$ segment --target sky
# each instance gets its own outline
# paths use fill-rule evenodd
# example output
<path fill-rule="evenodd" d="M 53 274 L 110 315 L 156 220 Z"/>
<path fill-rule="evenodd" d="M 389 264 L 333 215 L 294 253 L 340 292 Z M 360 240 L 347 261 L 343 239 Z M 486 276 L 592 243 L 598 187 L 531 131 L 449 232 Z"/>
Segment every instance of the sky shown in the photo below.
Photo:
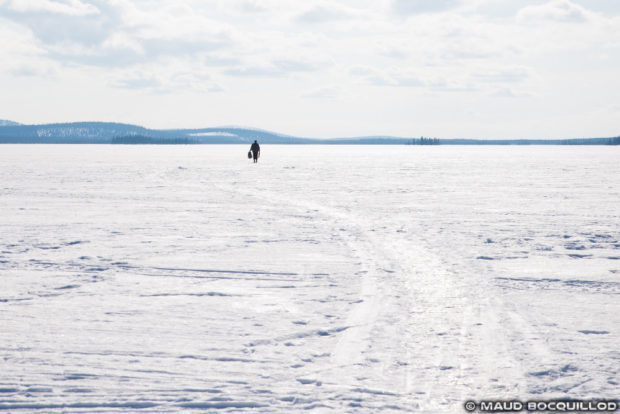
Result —
<path fill-rule="evenodd" d="M 337 137 L 382 135 L 409 137 L 472 138 L 543 138 L 604 137 L 620 135 L 620 0 L 61 0 L 0 0 L 0 118 L 27 124 L 84 121 L 124 122 L 152 128 L 196 128 L 214 126 L 248 126 L 305 137 Z"/>

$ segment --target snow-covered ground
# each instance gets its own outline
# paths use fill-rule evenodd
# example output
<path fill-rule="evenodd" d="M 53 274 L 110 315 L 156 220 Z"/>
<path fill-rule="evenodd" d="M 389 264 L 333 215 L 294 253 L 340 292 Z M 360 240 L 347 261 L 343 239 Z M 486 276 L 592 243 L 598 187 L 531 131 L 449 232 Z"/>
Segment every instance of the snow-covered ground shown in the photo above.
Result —
<path fill-rule="evenodd" d="M 55 412 L 181 411 L 302 412 L 462 412 L 467 399 L 618 398 L 620 388 L 620 147 L 413 147 L 264 146 L 259 164 L 247 160 L 245 146 L 2 146 L 0 153 L 0 410 Z"/>

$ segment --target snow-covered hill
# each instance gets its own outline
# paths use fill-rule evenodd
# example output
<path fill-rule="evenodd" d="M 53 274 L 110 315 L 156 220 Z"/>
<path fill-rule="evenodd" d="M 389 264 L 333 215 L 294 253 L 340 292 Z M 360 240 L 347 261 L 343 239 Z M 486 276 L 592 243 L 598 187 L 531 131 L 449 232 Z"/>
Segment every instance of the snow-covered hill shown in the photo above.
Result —
<path fill-rule="evenodd" d="M 18 123 L 13 121 L 7 120 L 0 120 L 0 127 L 5 126 L 15 126 L 22 125 Z"/>
<path fill-rule="evenodd" d="M 237 127 L 214 127 L 198 129 L 180 129 L 156 130 L 128 124 L 97 122 L 79 122 L 75 123 L 46 124 L 42 125 L 14 125 L 0 126 L 0 143 L 110 143 L 114 138 L 135 136 L 149 137 L 155 140 L 187 139 L 194 143 L 203 144 L 247 144 L 256 140 L 265 144 L 337 144 L 341 143 L 346 144 L 364 143 L 369 144 L 404 144 L 407 140 L 403 138 L 383 137 L 364 137 L 322 140 L 318 139 L 296 137 L 257 129 Z"/>

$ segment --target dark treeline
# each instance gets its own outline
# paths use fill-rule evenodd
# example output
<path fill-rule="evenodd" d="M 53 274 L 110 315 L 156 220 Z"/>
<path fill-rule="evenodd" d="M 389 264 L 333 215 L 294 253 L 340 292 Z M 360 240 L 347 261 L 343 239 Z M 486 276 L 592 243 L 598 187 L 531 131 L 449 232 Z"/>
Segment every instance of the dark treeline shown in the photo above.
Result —
<path fill-rule="evenodd" d="M 437 138 L 429 138 L 421 137 L 418 139 L 414 138 L 407 142 L 406 145 L 439 145 L 441 144 L 441 140 Z"/>
<path fill-rule="evenodd" d="M 137 135 L 128 135 L 130 136 L 115 137 L 109 142 L 112 144 L 142 144 L 165 145 L 184 145 L 195 144 L 196 142 L 187 138 L 155 138 L 147 136 Z"/>
<path fill-rule="evenodd" d="M 620 145 L 620 135 L 619 137 L 611 138 L 610 138 L 608 143 L 606 144 L 609 145 Z"/>
<path fill-rule="evenodd" d="M 504 145 L 508 146 L 517 145 L 568 145 L 572 146 L 587 145 L 615 145 L 611 142 L 617 138 L 577 138 L 573 139 L 565 139 L 561 140 L 555 139 L 525 139 L 501 140 L 463 139 L 440 139 L 440 144 L 445 145 Z"/>

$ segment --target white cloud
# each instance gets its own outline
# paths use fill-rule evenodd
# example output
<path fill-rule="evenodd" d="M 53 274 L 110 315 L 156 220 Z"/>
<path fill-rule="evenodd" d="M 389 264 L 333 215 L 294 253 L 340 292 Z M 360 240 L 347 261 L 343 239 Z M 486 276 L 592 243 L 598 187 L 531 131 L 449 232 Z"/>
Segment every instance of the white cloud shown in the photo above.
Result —
<path fill-rule="evenodd" d="M 260 1 L 256 0 L 245 0 L 241 2 L 240 7 L 241 10 L 248 13 L 263 13 L 268 11 L 268 8 L 263 5 Z"/>
<path fill-rule="evenodd" d="M 461 0 L 392 0 L 392 8 L 395 13 L 405 15 L 435 12 L 440 12 L 448 10 L 458 6 L 461 4 Z"/>
<path fill-rule="evenodd" d="M 364 84 L 381 87 L 398 87 L 417 88 L 424 91 L 433 93 L 442 92 L 483 92 L 493 95 L 498 91 L 504 92 L 508 90 L 514 91 L 514 85 L 520 85 L 536 78 L 530 68 L 520 66 L 512 67 L 487 67 L 479 65 L 461 65 L 460 70 L 456 72 L 449 67 L 392 67 L 385 69 L 361 65 L 355 65 L 349 68 L 349 75 Z M 511 96 L 517 96 L 515 91 Z M 521 92 L 518 96 L 524 96 Z"/>
<path fill-rule="evenodd" d="M 335 7 L 332 5 L 329 6 L 325 5 L 318 5 L 297 15 L 296 17 L 296 21 L 304 23 L 320 23 L 330 21 L 343 19 L 350 16 L 350 13 L 346 10 L 342 8 Z"/>
<path fill-rule="evenodd" d="M 226 74 L 237 77 L 284 77 L 291 74 L 298 73 L 313 72 L 322 69 L 327 63 L 303 59 L 287 58 L 279 58 L 277 57 L 266 63 L 260 63 L 235 66 L 226 70 Z"/>
<path fill-rule="evenodd" d="M 373 67 L 361 65 L 355 65 L 349 69 L 349 73 L 354 76 L 359 78 L 362 82 L 377 86 L 397 86 L 398 84 L 397 80 L 392 77 L 382 70 Z"/>
<path fill-rule="evenodd" d="M 181 3 L 174 3 L 165 7 L 142 10 L 127 0 L 115 0 L 111 1 L 93 0 L 97 5 L 97 13 L 89 12 L 91 5 L 85 5 L 75 0 L 63 4 L 41 0 L 26 0 L 38 6 L 13 7 L 13 0 L 0 0 L 0 10 L 5 9 L 12 20 L 29 28 L 41 44 L 47 45 L 50 56 L 63 61 L 96 66 L 110 66 L 135 64 L 144 59 L 153 59 L 163 56 L 186 56 L 213 50 L 229 45 L 233 42 L 231 32 L 226 25 L 196 13 L 191 7 Z M 59 15 L 51 3 L 68 12 Z M 68 13 L 69 5 L 76 13 Z"/>
<path fill-rule="evenodd" d="M 382 70 L 374 67 L 357 65 L 349 69 L 350 74 L 357 77 L 363 82 L 371 85 L 378 86 L 409 87 L 420 87 L 427 86 L 427 82 L 416 73 L 410 70 L 401 68 L 391 68 L 386 70 Z"/>
<path fill-rule="evenodd" d="M 184 70 L 174 64 L 168 65 L 162 70 L 152 65 L 146 65 L 140 68 L 135 69 L 130 72 L 120 72 L 113 75 L 110 81 L 110 86 L 121 89 L 136 90 L 158 93 L 177 93 L 180 91 L 188 91 L 205 93 L 220 92 L 224 89 L 207 73 L 197 67 L 192 67 L 191 63 L 186 63 L 193 70 Z"/>
<path fill-rule="evenodd" d="M 318 99 L 331 100 L 337 99 L 341 93 L 340 87 L 331 85 L 333 86 L 327 86 L 307 91 L 301 95 L 306 98 Z"/>
<path fill-rule="evenodd" d="M 534 24 L 543 23 L 549 21 L 571 23 L 582 23 L 589 20 L 591 13 L 582 7 L 568 0 L 554 0 L 544 4 L 525 7 L 518 12 L 516 18 L 517 22 L 523 24 Z"/>
<path fill-rule="evenodd" d="M 277 67 L 273 66 L 240 66 L 227 69 L 224 74 L 235 77 L 278 77 L 282 75 L 282 73 Z"/>
<path fill-rule="evenodd" d="M 126 50 L 138 55 L 145 55 L 146 51 L 144 47 L 139 40 L 131 36 L 126 33 L 120 32 L 112 33 L 109 37 L 105 39 L 101 45 L 102 50 L 114 51 L 117 50 Z"/>
<path fill-rule="evenodd" d="M 502 98 L 529 98 L 535 96 L 530 92 L 526 91 L 516 90 L 512 88 L 507 87 L 503 87 L 495 90 L 489 94 L 490 96 Z"/>
<path fill-rule="evenodd" d="M 0 38 L 4 40 L 0 44 L 0 54 L 3 58 L 0 61 L 0 71 L 4 70 L 15 76 L 24 77 L 24 76 L 46 78 L 52 77 L 58 73 L 58 64 L 48 58 L 46 50 L 38 45 L 33 35 L 28 31 L 24 31 L 22 26 L 9 20 L 0 18 Z"/>
<path fill-rule="evenodd" d="M 162 82 L 156 77 L 149 75 L 135 76 L 122 78 L 112 82 L 112 86 L 119 88 L 130 89 L 150 89 L 154 90 L 162 88 Z"/>
<path fill-rule="evenodd" d="M 529 68 L 521 67 L 511 67 L 509 68 L 499 68 L 483 69 L 473 74 L 473 78 L 482 82 L 489 83 L 518 83 L 524 81 L 533 76 Z"/>
<path fill-rule="evenodd" d="M 70 120 L 74 114 L 116 113 L 126 122 L 141 114 L 136 123 L 160 126 L 168 122 L 158 115 L 163 107 L 170 108 L 169 118 L 178 124 L 204 126 L 204 107 L 208 104 L 214 123 L 242 123 L 279 129 L 280 123 L 302 135 L 329 135 L 334 129 L 348 135 L 363 131 L 398 134 L 415 126 L 416 121 L 384 109 L 392 107 L 419 108 L 421 118 L 431 126 L 430 107 L 443 114 L 465 106 L 478 113 L 498 113 L 498 104 L 517 113 L 539 103 L 539 125 L 546 125 L 545 108 L 565 108 L 577 122 L 589 103 L 609 104 L 609 97 L 620 94 L 616 80 L 620 67 L 620 17 L 590 10 L 585 0 L 327 0 L 141 0 L 0 0 L 0 78 L 6 98 L 0 101 L 0 112 L 24 120 L 43 121 L 57 113 Z M 574 106 L 563 105 L 569 90 L 585 83 Z M 98 96 L 86 105 L 92 106 L 86 113 L 85 100 L 70 100 L 71 96 Z M 37 107 L 35 102 L 46 102 L 51 95 L 59 105 Z M 10 102 L 28 102 L 21 116 Z M 597 119 L 599 123 L 608 116 L 612 125 L 612 111 L 602 112 Z M 436 122 L 437 135 L 441 135 L 446 123 Z M 499 97 L 529 97 L 530 99 L 495 99 Z"/>
<path fill-rule="evenodd" d="M 62 3 L 47 1 L 38 1 L 31 4 L 26 2 L 27 7 L 13 7 L 14 3 L 10 0 L 6 0 L 0 4 L 0 13 L 14 22 L 22 25 L 31 31 L 41 43 L 49 45 L 64 43 L 77 43 L 87 45 L 97 45 L 118 28 L 118 15 L 112 13 L 115 9 L 110 7 L 103 3 L 99 4 L 101 8 L 74 1 L 70 3 Z"/>
<path fill-rule="evenodd" d="M 78 0 L 0 0 L 0 6 L 12 11 L 19 13 L 46 13 L 61 14 L 73 16 L 83 16 L 97 14 L 99 13 L 98 8 L 91 4 L 84 3 Z"/>

